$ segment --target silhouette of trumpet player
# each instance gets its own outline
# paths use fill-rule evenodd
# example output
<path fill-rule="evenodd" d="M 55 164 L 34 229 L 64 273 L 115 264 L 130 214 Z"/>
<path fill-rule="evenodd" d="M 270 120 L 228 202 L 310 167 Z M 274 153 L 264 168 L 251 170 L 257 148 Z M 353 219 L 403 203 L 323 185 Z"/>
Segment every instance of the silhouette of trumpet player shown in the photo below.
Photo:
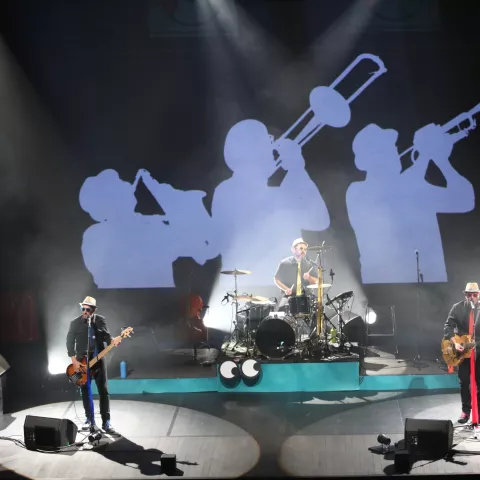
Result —
<path fill-rule="evenodd" d="M 472 184 L 452 167 L 450 159 L 454 144 L 465 134 L 452 134 L 443 126 L 430 124 L 415 132 L 413 147 L 406 152 L 418 152 L 418 157 L 407 170 L 402 173 L 401 157 L 396 146 L 398 132 L 391 129 L 383 129 L 372 123 L 358 132 L 353 142 L 353 151 L 355 155 L 355 164 L 358 169 L 366 172 L 366 180 L 352 183 L 347 191 L 346 201 L 349 218 L 355 233 L 360 254 L 362 283 L 396 283 L 417 282 L 416 252 L 420 253 L 422 271 L 426 282 L 447 282 L 447 275 L 437 213 L 463 213 L 473 210 L 475 201 Z M 446 181 L 446 187 L 432 185 L 424 178 L 430 161 L 434 162 L 441 171 Z"/>

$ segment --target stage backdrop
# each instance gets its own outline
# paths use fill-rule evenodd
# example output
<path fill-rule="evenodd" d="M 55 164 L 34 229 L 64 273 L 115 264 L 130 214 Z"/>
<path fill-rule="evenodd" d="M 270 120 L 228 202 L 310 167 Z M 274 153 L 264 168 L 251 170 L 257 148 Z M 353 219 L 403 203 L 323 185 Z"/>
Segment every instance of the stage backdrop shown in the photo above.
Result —
<path fill-rule="evenodd" d="M 96 297 L 115 334 L 124 325 L 133 325 L 139 332 L 130 349 L 146 355 L 172 345 L 181 301 L 188 292 L 199 293 L 210 307 L 206 322 L 210 328 L 225 332 L 231 329 L 232 305 L 223 298 L 235 288 L 234 276 L 220 274 L 221 270 L 244 269 L 252 272 L 238 277 L 238 292 L 280 298 L 272 279 L 280 260 L 290 255 L 291 240 L 302 236 L 309 245 L 323 245 L 321 260 L 330 298 L 349 289 L 355 293 L 352 309 L 363 316 L 367 305 L 376 310 L 395 304 L 400 343 L 412 346 L 415 336 L 425 345 L 438 345 L 449 306 L 460 299 L 466 281 L 479 281 L 477 236 L 480 217 L 477 207 L 480 135 L 475 122 L 480 113 L 479 42 L 475 34 L 475 10 L 465 2 L 296 1 L 288 2 L 93 1 L 69 2 L 21 0 L 2 3 L 2 64 L 0 100 L 0 148 L 3 190 L 2 289 L 35 291 L 50 358 L 66 362 L 65 335 L 70 320 L 79 314 L 78 304 L 86 294 Z M 388 315 L 378 328 L 390 328 Z M 316 250 L 307 253 L 315 261 Z"/>

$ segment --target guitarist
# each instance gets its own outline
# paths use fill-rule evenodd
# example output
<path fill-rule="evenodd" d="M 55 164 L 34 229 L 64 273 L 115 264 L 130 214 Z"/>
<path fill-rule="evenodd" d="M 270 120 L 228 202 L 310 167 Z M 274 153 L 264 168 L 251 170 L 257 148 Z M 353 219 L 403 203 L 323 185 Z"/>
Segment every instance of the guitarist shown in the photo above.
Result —
<path fill-rule="evenodd" d="M 88 320 L 91 319 L 91 329 L 93 338 L 90 341 L 90 346 L 89 359 L 101 352 L 104 348 L 112 343 L 116 346 L 120 343 L 121 337 L 113 338 L 107 328 L 105 318 L 95 313 L 97 308 L 96 301 L 93 297 L 87 296 L 84 301 L 80 303 L 81 311 L 81 315 L 73 320 L 70 325 L 66 340 L 68 354 L 71 358 L 75 371 L 81 371 L 82 367 L 80 361 L 87 355 L 88 335 Z M 116 433 L 110 422 L 109 395 L 107 387 L 107 371 L 103 358 L 97 362 L 98 366 L 95 378 L 100 400 L 100 410 L 102 421 L 102 429 L 107 433 Z M 90 406 L 87 383 L 81 389 L 81 394 L 86 417 L 82 430 L 89 430 L 91 425 L 90 422 Z"/>
<path fill-rule="evenodd" d="M 480 291 L 477 283 L 467 283 L 464 293 L 465 297 L 464 301 L 454 304 L 451 309 L 445 324 L 444 331 L 444 337 L 451 340 L 458 352 L 462 352 L 464 348 L 461 344 L 457 343 L 454 334 L 460 336 L 469 334 L 469 321 L 472 304 L 478 306 Z M 462 406 L 462 412 L 457 423 L 464 424 L 469 420 L 471 411 L 470 374 L 470 359 L 468 358 L 460 363 L 458 367 L 458 373 Z M 476 382 L 478 387 L 480 387 L 480 355 L 476 356 L 475 370 Z M 480 388 L 478 401 L 480 406 Z"/>

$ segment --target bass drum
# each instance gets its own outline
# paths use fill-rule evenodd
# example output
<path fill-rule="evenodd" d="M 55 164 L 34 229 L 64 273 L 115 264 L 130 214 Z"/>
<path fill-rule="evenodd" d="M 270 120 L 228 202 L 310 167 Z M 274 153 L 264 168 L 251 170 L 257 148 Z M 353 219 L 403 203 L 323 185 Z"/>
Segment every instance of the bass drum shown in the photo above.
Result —
<path fill-rule="evenodd" d="M 281 358 L 288 354 L 295 345 L 295 333 L 294 329 L 295 323 L 295 319 L 280 313 L 277 318 L 276 314 L 272 314 L 261 322 L 255 337 L 255 343 L 260 353 L 270 358 Z"/>

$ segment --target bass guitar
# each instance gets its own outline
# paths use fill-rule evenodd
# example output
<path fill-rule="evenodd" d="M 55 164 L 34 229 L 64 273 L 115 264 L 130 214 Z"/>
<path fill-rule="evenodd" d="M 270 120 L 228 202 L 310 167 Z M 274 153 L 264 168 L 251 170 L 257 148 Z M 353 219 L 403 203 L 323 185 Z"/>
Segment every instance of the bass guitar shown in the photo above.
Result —
<path fill-rule="evenodd" d="M 475 346 L 475 342 L 472 342 L 472 335 L 464 335 L 460 336 L 456 335 L 454 337 L 456 342 L 460 344 L 464 347 L 464 351 L 460 352 L 456 350 L 455 346 L 451 340 L 443 338 L 441 344 L 442 355 L 444 360 L 448 366 L 458 366 L 466 358 L 470 358 L 472 351 Z"/>
<path fill-rule="evenodd" d="M 66 374 L 69 380 L 73 383 L 78 386 L 84 386 L 87 382 L 87 371 L 86 356 L 84 356 L 81 361 L 81 372 L 75 371 L 73 364 L 69 365 L 66 370 Z M 113 343 L 112 343 L 103 350 L 96 356 L 89 361 L 89 366 L 92 379 L 97 375 L 98 371 L 97 366 L 98 368 L 97 362 L 101 359 L 114 347 Z M 127 328 L 123 329 L 119 337 L 116 337 L 121 340 L 127 337 L 130 337 L 133 332 L 132 326 Z"/>

